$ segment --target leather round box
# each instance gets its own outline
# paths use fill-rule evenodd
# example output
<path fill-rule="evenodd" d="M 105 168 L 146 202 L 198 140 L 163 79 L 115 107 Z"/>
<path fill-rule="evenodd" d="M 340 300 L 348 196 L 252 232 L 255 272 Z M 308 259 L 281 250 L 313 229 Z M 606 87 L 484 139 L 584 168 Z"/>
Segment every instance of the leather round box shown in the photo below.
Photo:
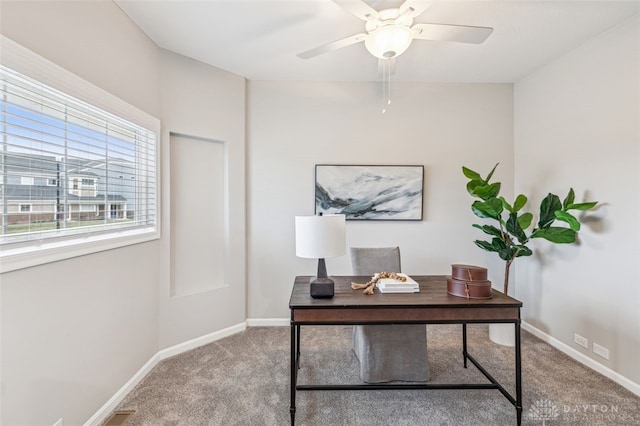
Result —
<path fill-rule="evenodd" d="M 492 297 L 492 291 L 491 282 L 487 280 L 469 281 L 463 280 L 459 280 L 449 276 L 447 279 L 447 292 L 452 295 L 472 299 L 488 299 Z"/>
<path fill-rule="evenodd" d="M 457 280 L 466 281 L 487 281 L 487 268 L 472 265 L 456 264 L 452 264 L 452 278 Z"/>

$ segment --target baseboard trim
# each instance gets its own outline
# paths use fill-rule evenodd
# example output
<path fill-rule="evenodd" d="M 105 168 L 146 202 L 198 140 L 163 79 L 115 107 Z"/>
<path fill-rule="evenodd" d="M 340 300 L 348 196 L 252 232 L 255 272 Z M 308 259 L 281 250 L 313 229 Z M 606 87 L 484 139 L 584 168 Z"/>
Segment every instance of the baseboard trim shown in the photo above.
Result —
<path fill-rule="evenodd" d="M 111 413 L 124 398 L 155 366 L 160 360 L 158 353 L 157 353 L 144 364 L 142 368 L 138 370 L 131 379 L 112 396 L 90 419 L 85 422 L 84 426 L 97 426 L 106 420 L 107 416 Z"/>
<path fill-rule="evenodd" d="M 265 319 L 261 318 L 256 318 L 252 319 L 247 319 L 247 327 L 259 327 L 282 326 L 288 326 L 291 324 L 291 320 L 288 318 L 269 318 Z"/>
<path fill-rule="evenodd" d="M 245 330 L 247 326 L 247 321 L 209 334 L 160 350 L 147 361 L 139 371 L 121 388 L 83 425 L 86 426 L 99 426 L 126 396 L 159 362 L 165 359 L 221 339 Z"/>
<path fill-rule="evenodd" d="M 572 358 L 624 387 L 636 395 L 640 396 L 640 384 L 636 383 L 594 360 L 564 343 L 526 322 L 522 321 L 521 325 L 523 330 L 525 330 L 564 353 Z"/>
<path fill-rule="evenodd" d="M 161 355 L 159 361 L 185 352 L 204 345 L 246 330 L 247 324 L 248 323 L 244 322 L 239 324 L 232 326 L 226 328 L 179 344 L 160 350 L 157 355 Z"/>

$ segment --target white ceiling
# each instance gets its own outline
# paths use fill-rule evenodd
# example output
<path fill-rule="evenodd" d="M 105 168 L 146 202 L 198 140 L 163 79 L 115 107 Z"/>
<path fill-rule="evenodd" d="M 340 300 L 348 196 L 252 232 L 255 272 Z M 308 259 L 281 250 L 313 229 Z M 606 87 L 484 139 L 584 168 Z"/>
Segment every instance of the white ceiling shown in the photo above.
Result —
<path fill-rule="evenodd" d="M 364 22 L 330 0 L 114 0 L 119 7 L 160 47 L 254 80 L 378 81 L 377 59 L 370 55 L 361 43 L 305 60 L 295 56 L 301 52 L 352 35 L 364 32 Z M 414 40 L 409 49 L 398 58 L 394 81 L 438 82 L 515 82 L 544 65 L 640 12 L 640 0 L 614 1 L 566 1 L 478 0 L 466 1 L 434 1 L 413 23 L 440 23 L 494 27 L 492 35 L 481 45 Z M 377 10 L 400 6 L 401 0 L 365 0 Z"/>

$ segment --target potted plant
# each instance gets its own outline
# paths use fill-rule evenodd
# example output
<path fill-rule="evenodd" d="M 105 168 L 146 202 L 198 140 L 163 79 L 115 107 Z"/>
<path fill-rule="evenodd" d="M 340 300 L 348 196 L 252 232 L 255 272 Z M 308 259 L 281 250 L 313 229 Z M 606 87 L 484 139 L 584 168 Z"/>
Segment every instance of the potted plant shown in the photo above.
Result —
<path fill-rule="evenodd" d="M 500 194 L 501 182 L 490 182 L 498 164 L 496 164 L 486 178 L 482 178 L 480 174 L 466 167 L 462 167 L 463 175 L 468 178 L 467 192 L 476 199 L 470 208 L 477 217 L 488 220 L 491 224 L 472 224 L 489 236 L 489 240 L 476 240 L 475 244 L 484 250 L 497 253 L 500 258 L 505 261 L 503 293 L 508 295 L 509 283 L 509 271 L 512 263 L 517 257 L 531 256 L 533 252 L 528 246 L 533 238 L 542 238 L 557 244 L 568 244 L 576 241 L 581 226 L 579 221 L 570 211 L 584 211 L 593 208 L 598 202 L 576 203 L 572 187 L 562 202 L 557 195 L 550 193 L 540 202 L 538 222 L 532 227 L 534 218 L 533 213 L 522 211 L 529 199 L 520 193 L 511 204 Z"/>

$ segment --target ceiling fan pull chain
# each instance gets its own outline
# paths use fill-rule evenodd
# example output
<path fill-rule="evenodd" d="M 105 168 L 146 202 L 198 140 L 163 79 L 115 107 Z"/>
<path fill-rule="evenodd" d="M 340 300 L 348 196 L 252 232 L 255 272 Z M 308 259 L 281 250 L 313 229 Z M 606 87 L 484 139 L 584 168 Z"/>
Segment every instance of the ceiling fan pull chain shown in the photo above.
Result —
<path fill-rule="evenodd" d="M 384 114 L 386 111 L 386 103 L 385 101 L 387 90 L 386 86 L 387 82 L 387 66 L 386 61 L 382 61 L 382 96 L 383 104 L 382 113 Z"/>
<path fill-rule="evenodd" d="M 386 107 L 391 104 L 391 59 L 386 59 L 382 61 L 382 93 L 383 104 L 382 113 L 384 114 L 386 111 Z"/>
<path fill-rule="evenodd" d="M 390 105 L 391 103 L 391 62 L 390 58 L 387 62 L 387 74 L 388 78 L 387 87 L 388 92 L 387 95 L 387 105 Z"/>

